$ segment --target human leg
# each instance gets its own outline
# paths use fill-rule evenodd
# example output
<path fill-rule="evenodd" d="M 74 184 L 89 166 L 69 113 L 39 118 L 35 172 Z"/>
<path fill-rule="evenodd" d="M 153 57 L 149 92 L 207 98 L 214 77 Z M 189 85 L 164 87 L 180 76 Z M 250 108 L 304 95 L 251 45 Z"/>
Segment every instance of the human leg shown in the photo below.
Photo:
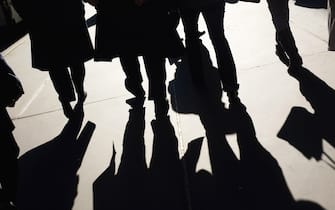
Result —
<path fill-rule="evenodd" d="M 166 116 L 169 108 L 169 106 L 168 102 L 166 98 L 166 77 L 165 58 L 155 55 L 144 55 L 143 58 L 148 78 L 149 84 L 149 100 L 154 100 L 156 118 L 160 118 Z"/>
<path fill-rule="evenodd" d="M 230 102 L 233 102 L 238 99 L 238 90 L 239 86 L 237 82 L 236 66 L 230 48 L 229 44 L 225 36 L 224 31 L 224 11 L 225 7 L 223 2 L 223 4 L 218 4 L 218 7 L 212 7 L 202 12 L 208 29 L 209 35 L 213 45 L 216 55 L 218 65 L 218 69 L 222 85 L 223 90 L 227 92 Z"/>
<path fill-rule="evenodd" d="M 125 84 L 126 89 L 136 97 L 133 99 L 128 99 L 126 102 L 132 106 L 138 105 L 141 106 L 143 105 L 145 97 L 145 92 L 142 86 L 143 79 L 140 70 L 140 65 L 138 59 L 138 57 L 134 54 L 129 54 L 125 55 L 125 54 L 120 56 L 120 62 L 123 69 L 126 75 Z"/>
<path fill-rule="evenodd" d="M 71 77 L 78 97 L 78 102 L 82 103 L 85 101 L 87 94 L 84 89 L 84 88 L 85 68 L 84 63 L 78 63 L 78 64 L 70 66 L 71 73 Z"/>
<path fill-rule="evenodd" d="M 64 114 L 68 119 L 72 116 L 73 112 L 70 102 L 75 100 L 75 95 L 74 90 L 69 72 L 68 72 L 67 68 L 55 68 L 51 70 L 50 69 L 49 74 L 52 82 L 55 89 L 58 94 L 59 101 L 61 102 Z"/>
<path fill-rule="evenodd" d="M 183 8 L 182 10 L 181 8 L 181 17 L 184 28 L 185 38 L 186 51 L 187 53 L 189 66 L 189 70 L 191 75 L 192 81 L 196 87 L 200 88 L 204 83 L 203 67 L 201 53 L 201 41 L 199 38 L 200 35 L 198 29 L 198 18 L 199 20 L 200 11 L 199 11 L 192 9 Z"/>
<path fill-rule="evenodd" d="M 274 0 L 267 0 L 268 6 L 272 17 L 272 21 L 276 30 L 276 38 L 277 44 L 276 49 L 276 53 L 284 64 L 292 66 L 301 66 L 303 62 L 301 56 L 299 55 L 293 35 L 290 29 L 289 20 L 289 11 L 288 0 L 280 0 L 282 1 Z M 286 54 L 286 58 L 284 54 Z"/>

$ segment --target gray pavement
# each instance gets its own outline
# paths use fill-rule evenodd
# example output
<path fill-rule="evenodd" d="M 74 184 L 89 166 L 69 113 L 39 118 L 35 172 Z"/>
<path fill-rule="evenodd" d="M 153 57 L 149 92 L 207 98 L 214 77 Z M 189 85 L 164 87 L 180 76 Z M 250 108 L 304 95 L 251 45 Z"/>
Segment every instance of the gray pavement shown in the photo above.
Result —
<path fill-rule="evenodd" d="M 283 139 L 278 137 L 278 133 L 286 122 L 291 123 L 300 129 L 302 121 L 286 121 L 293 107 L 303 107 L 312 115 L 318 112 L 317 107 L 313 102 L 304 96 L 304 83 L 299 81 L 288 74 L 285 66 L 279 62 L 274 53 L 274 30 L 265 0 L 261 4 L 242 3 L 227 6 L 225 23 L 227 37 L 232 49 L 237 67 L 240 86 L 240 97 L 252 119 L 259 142 L 278 162 L 288 186 L 292 194 L 296 200 L 307 200 L 315 202 L 329 210 L 335 210 L 335 163 L 330 161 L 335 159 L 335 153 L 334 146 L 322 137 L 323 154 L 320 161 L 313 158 L 308 159 L 300 151 Z M 85 112 L 84 124 L 88 121 L 95 122 L 96 128 L 78 171 L 79 182 L 73 210 L 93 210 L 93 183 L 109 165 L 113 152 L 113 144 L 116 151 L 116 166 L 120 164 L 123 145 L 124 133 L 129 114 L 129 107 L 124 101 L 131 96 L 124 88 L 124 75 L 118 60 L 108 63 L 90 61 L 86 63 L 87 72 L 85 84 L 88 95 L 84 108 Z M 60 133 L 67 121 L 63 114 L 55 92 L 47 73 L 31 69 L 30 39 L 26 36 L 2 53 L 22 81 L 25 90 L 25 94 L 14 108 L 8 109 L 16 126 L 14 133 L 21 150 L 20 155 L 48 142 Z M 327 11 L 323 9 L 310 9 L 298 7 L 291 2 L 291 26 L 300 52 L 304 60 L 304 66 L 318 78 L 329 86 L 329 102 L 334 101 L 335 93 L 335 74 L 334 69 L 335 63 L 334 52 L 327 52 Z M 197 114 L 178 113 L 171 108 L 169 113 L 178 141 L 178 148 L 180 158 L 186 152 L 188 143 L 197 138 L 206 136 L 206 132 Z M 153 139 L 154 135 L 150 124 L 154 117 L 153 102 L 146 101 L 145 123 L 146 127 L 144 133 L 146 162 L 149 164 L 152 154 Z M 203 144 L 197 170 L 203 169 L 211 171 L 207 144 Z M 237 145 L 235 134 L 227 135 L 228 142 L 239 159 L 240 152 Z M 168 84 L 175 79 L 176 66 L 167 64 Z M 203 42 L 208 49 L 215 65 L 215 55 L 207 34 L 203 38 Z M 192 95 L 192 90 L 175 88 L 171 86 L 170 90 L 180 91 L 186 97 Z M 87 5 L 87 18 L 95 12 L 93 8 Z M 95 27 L 91 27 L 90 32 L 94 41 Z M 325 123 L 332 126 L 333 133 L 335 123 L 331 120 Z M 200 28 L 206 30 L 205 25 L 201 19 Z M 174 95 L 168 94 L 170 101 L 174 100 Z M 227 104 L 227 99 L 224 95 L 221 100 Z M 144 75 L 144 86 L 147 87 L 147 80 Z M 182 35 L 182 25 L 179 29 Z"/>

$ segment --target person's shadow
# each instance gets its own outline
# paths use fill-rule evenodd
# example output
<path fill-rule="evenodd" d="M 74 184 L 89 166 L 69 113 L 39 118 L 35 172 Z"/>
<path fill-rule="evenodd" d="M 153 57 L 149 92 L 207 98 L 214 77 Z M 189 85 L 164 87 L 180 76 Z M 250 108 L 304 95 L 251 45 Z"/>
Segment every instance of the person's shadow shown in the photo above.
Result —
<path fill-rule="evenodd" d="M 303 107 L 293 107 L 284 124 L 277 135 L 279 137 L 287 141 L 302 153 L 307 159 L 314 158 L 321 161 L 323 153 L 331 163 L 327 162 L 332 168 L 335 168 L 335 161 L 330 158 L 323 150 L 322 141 L 324 140 L 334 147 L 335 147 L 335 132 L 334 128 L 335 120 L 335 90 L 328 85 L 309 70 L 303 67 L 289 71 L 291 76 L 298 80 L 301 93 L 311 105 L 315 113 L 311 113 Z"/>
<path fill-rule="evenodd" d="M 150 209 L 154 210 L 159 209 L 177 209 L 184 210 L 187 202 L 185 190 L 184 177 L 184 172 L 179 158 L 177 138 L 176 138 L 173 127 L 168 117 L 157 120 L 153 120 L 151 123 L 154 135 L 152 159 L 148 168 L 145 158 L 144 132 L 145 128 L 144 114 L 145 109 L 143 108 L 130 109 L 129 114 L 129 120 L 126 126 L 123 141 L 123 150 L 119 167 L 116 173 L 115 164 L 115 149 L 112 158 L 109 167 L 97 178 L 93 185 L 94 201 L 94 210 L 120 209 L 124 210 L 137 209 Z"/>
<path fill-rule="evenodd" d="M 147 191 L 145 182 L 147 178 L 147 167 L 145 159 L 145 149 L 144 140 L 145 120 L 144 121 L 145 110 L 143 107 L 138 109 L 133 109 L 129 111 L 129 119 L 125 131 L 123 141 L 123 151 L 119 167 L 116 174 L 115 161 L 115 149 L 114 149 L 110 164 L 106 170 L 97 178 L 93 184 L 93 188 L 94 210 L 125 209 L 144 209 L 145 199 L 147 199 Z"/>
<path fill-rule="evenodd" d="M 73 118 L 69 119 L 67 123 L 59 135 L 46 143 L 35 148 L 22 155 L 19 159 L 19 173 L 18 188 L 17 205 L 18 209 L 27 210 L 68 210 L 72 209 L 75 198 L 77 194 L 77 190 L 79 179 L 77 173 L 80 167 L 87 148 L 95 129 L 95 124 L 88 121 L 80 134 L 84 114 L 81 106 L 75 107 L 75 114 Z"/>
<path fill-rule="evenodd" d="M 209 50 L 201 43 L 203 74 L 203 82 L 202 86 L 193 84 L 192 81 L 188 63 L 188 57 L 185 55 L 182 60 L 176 63 L 177 67 L 174 80 L 170 81 L 168 89 L 171 96 L 172 109 L 178 113 L 185 114 L 195 114 L 199 116 L 206 130 L 221 131 L 221 135 L 232 133 L 234 133 L 233 128 L 233 123 L 229 112 L 224 102 L 222 102 L 222 93 L 223 93 L 217 68 L 214 67 L 210 58 Z"/>
<path fill-rule="evenodd" d="M 190 142 L 186 153 L 183 158 L 185 164 L 190 196 L 190 206 L 194 209 L 226 209 L 241 210 L 254 209 L 267 210 L 265 209 L 278 210 L 286 209 L 291 210 L 306 209 L 318 210 L 323 209 L 318 204 L 308 201 L 296 201 L 293 197 L 288 187 L 281 169 L 275 158 L 258 142 L 252 120 L 246 110 L 246 106 L 241 103 L 227 109 L 221 101 L 222 93 L 219 82 L 216 69 L 212 66 L 208 51 L 203 45 L 202 50 L 205 82 L 203 90 L 196 90 L 193 86 L 191 82 L 186 58 L 177 65 L 175 79 L 170 83 L 169 90 L 171 94 L 172 107 L 177 113 L 190 114 L 198 114 L 206 132 L 210 163 L 212 170 L 212 175 L 208 171 L 202 170 L 196 172 L 196 165 L 200 154 L 200 150 L 203 139 L 199 138 Z M 227 141 L 226 134 L 236 133 L 240 153 L 240 157 L 238 160 Z"/>
<path fill-rule="evenodd" d="M 256 136 L 256 132 L 251 118 L 244 107 L 240 109 L 235 109 L 233 114 L 238 121 L 236 124 L 236 128 L 237 140 L 240 152 L 240 169 L 239 174 L 240 181 L 239 183 L 240 189 L 239 193 L 242 205 L 242 209 L 264 209 L 281 210 L 285 209 L 292 210 L 322 210 L 323 208 L 315 202 L 304 200 L 295 200 L 287 184 L 283 173 L 277 161 L 259 142 Z"/>

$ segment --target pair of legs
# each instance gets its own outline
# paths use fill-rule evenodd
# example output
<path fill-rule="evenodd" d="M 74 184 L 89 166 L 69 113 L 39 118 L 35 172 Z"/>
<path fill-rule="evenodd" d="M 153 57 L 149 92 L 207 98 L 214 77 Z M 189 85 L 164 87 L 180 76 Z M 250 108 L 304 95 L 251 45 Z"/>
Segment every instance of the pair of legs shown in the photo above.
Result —
<path fill-rule="evenodd" d="M 303 62 L 301 57 L 298 52 L 293 35 L 290 29 L 289 22 L 289 11 L 288 0 L 267 0 L 268 5 L 272 18 L 272 20 L 276 30 L 276 43 L 277 41 L 276 49 L 276 53 L 280 59 L 285 65 L 290 66 L 296 67 L 301 66 Z"/>
<path fill-rule="evenodd" d="M 17 156 L 18 158 L 19 149 L 16 143 L 11 131 L 5 132 L 1 130 L 0 139 L 0 181 L 1 185 L 0 194 L 0 209 L 15 209 L 14 207 L 16 199 L 17 185 L 18 167 L 18 163 Z"/>
<path fill-rule="evenodd" d="M 70 102 L 75 100 L 76 98 L 74 91 L 74 88 L 77 94 L 78 99 L 78 103 L 83 103 L 86 98 L 86 91 L 85 93 L 84 88 L 85 68 L 84 63 L 79 63 L 81 64 L 71 65 L 70 68 L 71 75 L 66 67 L 54 68 L 49 71 L 49 74 L 55 89 L 58 94 L 59 98 L 63 108 L 64 114 L 66 117 L 70 118 L 73 113 L 73 110 L 70 104 Z"/>
<path fill-rule="evenodd" d="M 168 103 L 166 97 L 166 83 L 165 85 L 166 78 L 165 59 L 163 56 L 150 54 L 152 55 L 144 55 L 143 58 L 144 63 L 149 83 L 149 100 L 154 100 L 155 108 L 156 118 L 166 116 L 168 111 Z M 127 53 L 120 56 L 120 61 L 123 69 L 126 75 L 125 86 L 128 91 L 132 93 L 136 98 L 132 101 L 127 102 L 132 106 L 143 106 L 145 94 L 142 84 L 143 79 L 140 70 L 140 65 L 137 54 L 131 54 Z"/>
<path fill-rule="evenodd" d="M 200 43 L 198 27 L 198 23 L 200 12 L 201 12 L 205 20 L 210 38 L 216 54 L 218 68 L 223 90 L 227 92 L 230 101 L 237 99 L 238 86 L 237 80 L 236 69 L 233 57 L 227 40 L 224 33 L 224 18 L 225 2 L 219 3 L 211 7 L 200 10 L 185 8 L 181 8 L 181 16 L 184 27 L 186 42 L 186 46 L 189 58 L 189 62 L 192 78 L 195 84 L 201 84 L 203 79 L 203 73 L 201 57 Z"/>

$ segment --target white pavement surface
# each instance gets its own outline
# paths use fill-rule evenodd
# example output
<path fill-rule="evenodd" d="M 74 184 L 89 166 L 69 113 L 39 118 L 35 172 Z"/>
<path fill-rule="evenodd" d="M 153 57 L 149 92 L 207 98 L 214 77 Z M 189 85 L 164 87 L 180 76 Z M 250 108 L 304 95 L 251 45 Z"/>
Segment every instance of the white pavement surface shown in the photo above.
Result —
<path fill-rule="evenodd" d="M 274 30 L 265 0 L 259 4 L 241 3 L 227 6 L 225 22 L 227 37 L 233 52 L 238 71 L 238 78 L 240 85 L 240 96 L 254 122 L 258 140 L 272 155 L 278 161 L 290 190 L 296 200 L 303 199 L 315 202 L 329 210 L 335 210 L 335 168 L 327 165 L 332 162 L 323 155 L 322 160 L 308 159 L 294 147 L 277 136 L 293 107 L 304 107 L 311 113 L 316 112 L 299 90 L 299 82 L 288 74 L 284 65 L 280 63 L 274 53 Z M 78 193 L 74 203 L 73 210 L 93 210 L 93 194 L 92 185 L 96 178 L 108 167 L 112 153 L 113 143 L 116 150 L 116 161 L 118 166 L 122 152 L 122 143 L 125 127 L 128 120 L 128 107 L 124 100 L 131 96 L 124 88 L 124 75 L 119 63 L 116 58 L 112 63 L 96 63 L 92 61 L 86 62 L 87 72 L 85 84 L 88 93 L 88 97 L 85 103 L 85 117 L 84 122 L 91 121 L 97 125 L 78 173 L 79 177 Z M 15 107 L 9 110 L 16 126 L 14 134 L 21 149 L 21 155 L 50 140 L 60 133 L 67 121 L 63 114 L 55 92 L 47 73 L 31 69 L 30 41 L 27 35 L 4 52 L 5 58 L 15 71 L 23 83 L 25 94 Z M 310 9 L 298 7 L 291 2 L 291 27 L 301 54 L 304 60 L 304 66 L 331 87 L 335 89 L 335 53 L 327 51 L 327 11 L 323 9 Z M 180 157 L 186 151 L 188 142 L 205 135 L 205 131 L 197 115 L 177 113 L 170 108 L 169 114 L 179 141 L 179 147 Z M 146 101 L 146 120 L 145 139 L 147 164 L 151 160 L 153 134 L 150 123 L 154 118 L 153 102 Z M 198 167 L 210 170 L 208 152 L 204 143 Z M 335 151 L 332 145 L 323 140 L 323 151 L 335 160 Z M 168 83 L 174 79 L 176 67 L 167 63 Z M 203 38 L 203 42 L 208 48 L 215 64 L 215 55 L 206 33 Z M 238 150 L 234 135 L 229 135 L 229 142 L 238 156 Z M 87 18 L 95 12 L 93 8 L 87 5 Z M 90 30 L 93 41 L 95 28 L 91 26 Z M 201 22 L 200 27 L 205 30 L 205 24 Z M 147 81 L 144 73 L 144 84 L 146 88 Z M 334 122 L 328 122 L 333 126 L 335 131 Z"/>

